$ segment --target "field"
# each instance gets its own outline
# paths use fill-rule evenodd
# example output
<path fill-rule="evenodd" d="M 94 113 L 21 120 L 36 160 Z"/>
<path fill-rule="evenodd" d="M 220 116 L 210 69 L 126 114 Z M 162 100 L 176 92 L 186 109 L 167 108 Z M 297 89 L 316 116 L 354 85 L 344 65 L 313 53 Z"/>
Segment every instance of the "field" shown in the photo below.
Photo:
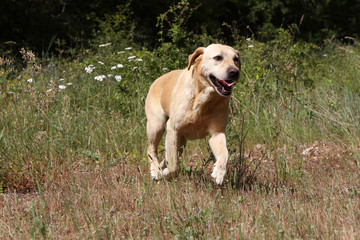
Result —
<path fill-rule="evenodd" d="M 235 47 L 240 50 L 242 65 L 241 80 L 235 89 L 231 101 L 231 112 L 227 132 L 228 145 L 231 155 L 224 186 L 216 186 L 209 176 L 214 160 L 209 151 L 207 139 L 190 142 L 181 161 L 182 169 L 180 176 L 172 182 L 151 180 L 146 154 L 146 144 L 144 102 L 148 88 L 157 77 L 171 70 L 186 67 L 187 57 L 197 48 L 175 48 L 165 44 L 151 52 L 140 46 L 104 42 L 89 50 L 79 52 L 75 58 L 40 59 L 30 51 L 22 50 L 22 68 L 12 62 L 11 56 L 2 56 L 0 70 L 0 210 L 0 239 L 360 239 L 360 184 L 359 169 L 360 147 L 360 44 L 355 40 L 352 46 L 329 41 L 322 46 L 292 41 L 290 33 L 282 30 L 273 42 L 263 43 L 250 39 L 240 39 Z M 159 156 L 164 158 L 164 145 L 162 141 Z"/>

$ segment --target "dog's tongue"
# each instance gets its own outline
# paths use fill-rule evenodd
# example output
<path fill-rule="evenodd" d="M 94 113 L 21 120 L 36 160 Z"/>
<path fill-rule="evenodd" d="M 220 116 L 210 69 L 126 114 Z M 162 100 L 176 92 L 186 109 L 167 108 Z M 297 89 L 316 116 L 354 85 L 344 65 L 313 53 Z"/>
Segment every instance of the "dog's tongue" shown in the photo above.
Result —
<path fill-rule="evenodd" d="M 224 80 L 221 79 L 221 80 L 218 81 L 222 83 L 226 86 L 229 87 L 232 87 L 230 86 L 237 84 L 235 82 L 229 83 Z"/>

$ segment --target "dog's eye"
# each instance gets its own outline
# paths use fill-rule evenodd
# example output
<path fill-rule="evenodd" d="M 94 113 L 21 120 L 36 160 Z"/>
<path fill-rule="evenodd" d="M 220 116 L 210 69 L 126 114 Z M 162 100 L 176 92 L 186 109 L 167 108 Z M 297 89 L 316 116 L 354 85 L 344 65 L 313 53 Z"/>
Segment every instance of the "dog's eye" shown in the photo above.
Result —
<path fill-rule="evenodd" d="M 239 60 L 239 58 L 238 57 L 234 57 L 233 61 L 234 59 L 234 62 L 238 62 Z"/>
<path fill-rule="evenodd" d="M 217 61 L 220 61 L 224 58 L 222 56 L 218 55 L 213 58 L 213 59 Z"/>

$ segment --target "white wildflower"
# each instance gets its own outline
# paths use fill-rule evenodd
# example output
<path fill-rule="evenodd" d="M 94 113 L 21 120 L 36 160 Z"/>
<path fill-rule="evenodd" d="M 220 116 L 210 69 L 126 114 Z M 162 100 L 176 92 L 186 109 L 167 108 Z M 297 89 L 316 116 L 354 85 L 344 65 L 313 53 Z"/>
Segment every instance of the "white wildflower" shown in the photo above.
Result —
<path fill-rule="evenodd" d="M 109 77 L 109 78 L 114 76 L 112 75 L 114 74 L 108 74 L 107 77 Z"/>
<path fill-rule="evenodd" d="M 251 38 L 246 38 L 246 41 L 251 41 Z"/>
<path fill-rule="evenodd" d="M 85 70 L 87 73 L 91 73 L 93 69 L 88 67 L 86 67 Z"/>
<path fill-rule="evenodd" d="M 112 65 L 111 70 L 115 70 L 117 67 L 118 66 L 113 66 Z"/>
<path fill-rule="evenodd" d="M 28 83 L 32 83 L 33 81 L 33 79 L 31 78 L 27 80 Z"/>
<path fill-rule="evenodd" d="M 72 83 L 67 83 L 66 85 L 70 86 L 74 84 Z"/>
<path fill-rule="evenodd" d="M 143 60 L 139 58 L 134 61 L 137 61 L 142 62 Z"/>
<path fill-rule="evenodd" d="M 253 48 L 255 46 L 251 44 L 251 45 L 248 46 L 248 48 Z"/>
<path fill-rule="evenodd" d="M 123 68 L 123 65 L 121 64 L 117 64 L 117 68 Z"/>
<path fill-rule="evenodd" d="M 59 89 L 62 90 L 66 89 L 66 86 L 64 85 L 59 85 Z"/>
<path fill-rule="evenodd" d="M 99 64 L 104 65 L 104 63 L 100 61 L 98 61 Z"/>
<path fill-rule="evenodd" d="M 135 58 L 137 57 L 135 56 L 130 56 L 127 58 L 130 62 L 131 61 Z"/>
<path fill-rule="evenodd" d="M 126 48 L 124 49 L 126 50 L 132 50 L 132 47 L 128 47 Z"/>
<path fill-rule="evenodd" d="M 161 70 L 167 71 L 168 69 L 169 68 L 164 68 Z"/>
<path fill-rule="evenodd" d="M 118 75 L 116 75 L 115 78 L 117 82 L 120 82 L 122 80 L 122 76 Z"/>
<path fill-rule="evenodd" d="M 48 89 L 46 92 L 48 93 L 52 91 L 54 89 Z"/>
<path fill-rule="evenodd" d="M 65 79 L 64 78 L 60 78 L 59 81 L 64 81 Z"/>
<path fill-rule="evenodd" d="M 85 66 L 85 70 L 87 73 L 91 73 L 96 67 L 93 66 L 95 65 L 90 65 L 86 67 Z"/>
<path fill-rule="evenodd" d="M 132 71 L 133 70 L 134 70 L 138 68 L 139 67 L 133 67 Z"/>
<path fill-rule="evenodd" d="M 124 51 L 119 51 L 121 52 L 117 52 L 117 54 L 124 54 L 126 52 Z"/>
<path fill-rule="evenodd" d="M 99 47 L 105 47 L 111 45 L 111 43 L 107 43 L 103 44 L 100 44 Z"/>
<path fill-rule="evenodd" d="M 88 73 L 90 73 L 94 70 L 93 69 L 89 67 L 85 67 L 85 71 Z"/>
<path fill-rule="evenodd" d="M 98 75 L 100 76 L 95 76 L 94 79 L 98 81 L 103 81 L 105 79 L 105 75 Z"/>

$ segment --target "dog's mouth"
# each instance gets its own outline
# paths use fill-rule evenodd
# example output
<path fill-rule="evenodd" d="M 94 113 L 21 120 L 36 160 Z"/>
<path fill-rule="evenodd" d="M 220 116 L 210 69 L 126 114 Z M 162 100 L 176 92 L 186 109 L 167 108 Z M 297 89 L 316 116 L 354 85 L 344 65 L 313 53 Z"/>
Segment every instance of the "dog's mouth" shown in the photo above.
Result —
<path fill-rule="evenodd" d="M 237 83 L 233 80 L 232 79 L 226 80 L 216 78 L 215 76 L 211 74 L 209 77 L 212 83 L 215 87 L 218 92 L 222 95 L 224 96 L 228 96 L 231 94 L 232 90 L 232 86 L 236 84 Z"/>

